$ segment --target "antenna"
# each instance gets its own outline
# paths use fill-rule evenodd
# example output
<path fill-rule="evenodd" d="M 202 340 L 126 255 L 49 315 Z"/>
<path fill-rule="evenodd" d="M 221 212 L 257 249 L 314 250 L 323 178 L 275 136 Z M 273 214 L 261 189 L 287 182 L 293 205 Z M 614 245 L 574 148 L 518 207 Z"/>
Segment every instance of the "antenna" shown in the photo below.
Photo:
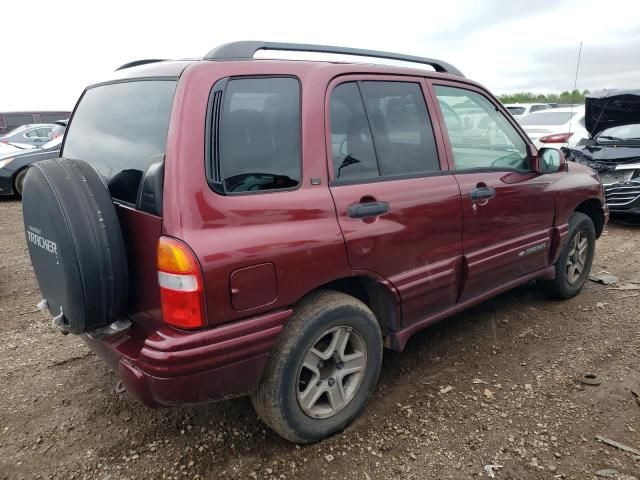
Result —
<path fill-rule="evenodd" d="M 572 91 L 572 95 L 570 115 L 569 126 L 569 136 L 567 139 L 567 143 L 571 135 L 571 128 L 573 116 L 573 111 L 575 100 L 575 95 L 577 84 L 577 80 L 578 76 L 581 57 L 581 54 L 583 42 L 581 41 L 580 43 L 577 62 L 576 70 L 574 79 L 574 83 Z"/>

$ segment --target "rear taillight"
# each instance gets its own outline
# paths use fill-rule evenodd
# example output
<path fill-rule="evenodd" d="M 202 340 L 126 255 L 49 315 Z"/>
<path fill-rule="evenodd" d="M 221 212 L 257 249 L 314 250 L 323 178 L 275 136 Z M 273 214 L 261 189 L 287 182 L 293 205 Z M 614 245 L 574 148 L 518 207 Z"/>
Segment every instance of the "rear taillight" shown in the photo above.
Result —
<path fill-rule="evenodd" d="M 554 134 L 546 136 L 540 138 L 539 141 L 543 143 L 563 143 L 568 141 L 569 139 L 573 134 L 573 132 L 569 133 L 564 133 Z"/>
<path fill-rule="evenodd" d="M 193 329 L 204 326 L 204 298 L 202 274 L 199 264 L 192 250 L 184 243 L 176 239 L 165 237 L 161 237 L 158 242 L 157 253 L 158 283 L 159 281 L 162 312 L 164 322 L 178 328 Z"/>

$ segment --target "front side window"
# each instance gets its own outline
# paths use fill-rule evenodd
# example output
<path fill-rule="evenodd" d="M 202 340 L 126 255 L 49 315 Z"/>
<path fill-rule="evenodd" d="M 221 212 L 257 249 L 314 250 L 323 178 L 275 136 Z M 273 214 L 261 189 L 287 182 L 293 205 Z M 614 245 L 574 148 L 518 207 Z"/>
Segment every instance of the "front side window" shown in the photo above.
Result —
<path fill-rule="evenodd" d="M 297 79 L 280 77 L 265 77 L 263 78 L 239 78 L 229 80 L 224 91 L 219 128 L 220 142 L 219 161 L 226 194 L 245 193 L 296 188 L 301 182 L 301 125 L 300 86 Z"/>
<path fill-rule="evenodd" d="M 442 111 L 456 166 L 456 171 L 479 169 L 511 169 L 521 171 L 530 171 L 530 166 L 526 143 L 500 111 L 484 96 L 472 91 L 460 88 L 444 86 L 435 86 L 435 92 Z"/>

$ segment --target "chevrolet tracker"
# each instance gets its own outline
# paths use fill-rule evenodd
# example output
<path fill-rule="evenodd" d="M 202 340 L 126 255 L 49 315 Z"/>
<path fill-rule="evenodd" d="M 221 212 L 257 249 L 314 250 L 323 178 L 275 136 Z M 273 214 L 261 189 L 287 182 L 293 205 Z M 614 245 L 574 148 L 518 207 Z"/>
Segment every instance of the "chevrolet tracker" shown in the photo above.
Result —
<path fill-rule="evenodd" d="M 198 61 L 133 61 L 84 91 L 73 112 L 59 159 L 41 161 L 28 168 L 23 191 L 24 220 L 30 254 L 43 299 L 39 306 L 53 315 L 53 324 L 63 332 L 81 335 L 91 349 L 115 369 L 128 393 L 150 407 L 188 405 L 250 394 L 258 416 L 283 438 L 302 443 L 314 442 L 341 430 L 361 414 L 378 381 L 384 347 L 400 352 L 412 334 L 446 317 L 533 279 L 551 296 L 566 299 L 579 293 L 589 275 L 596 242 L 609 218 L 601 185 L 593 169 L 566 160 L 557 149 L 537 149 L 494 95 L 443 61 L 391 53 L 324 46 L 238 41 L 218 47 Z M 253 58 L 259 49 L 373 57 L 420 64 L 413 68 L 341 62 Z"/>

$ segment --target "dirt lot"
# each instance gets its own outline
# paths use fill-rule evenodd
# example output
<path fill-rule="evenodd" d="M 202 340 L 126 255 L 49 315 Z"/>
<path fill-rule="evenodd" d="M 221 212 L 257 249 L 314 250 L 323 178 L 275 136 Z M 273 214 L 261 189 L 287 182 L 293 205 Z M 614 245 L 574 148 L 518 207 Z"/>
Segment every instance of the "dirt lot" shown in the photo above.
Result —
<path fill-rule="evenodd" d="M 599 242 L 594 271 L 607 269 L 631 289 L 615 290 L 589 281 L 581 296 L 564 303 L 548 301 L 532 284 L 503 295 L 413 337 L 403 354 L 386 352 L 380 384 L 365 415 L 343 433 L 313 446 L 299 447 L 279 439 L 257 419 L 247 398 L 194 408 L 150 410 L 115 392 L 116 376 L 91 353 L 78 337 L 60 335 L 50 328 L 48 320 L 34 308 L 39 296 L 28 258 L 22 228 L 20 203 L 0 201 L 0 479 L 34 478 L 91 479 L 230 478 L 435 479 L 490 478 L 487 465 L 497 465 L 495 479 L 592 478 L 602 469 L 616 469 L 618 480 L 640 478 L 640 458 L 595 440 L 599 434 L 640 450 L 640 404 L 630 390 L 640 391 L 640 296 L 632 296 L 640 292 L 640 228 L 612 224 Z M 584 386 L 575 380 L 588 371 L 601 377 L 600 386 Z"/>

